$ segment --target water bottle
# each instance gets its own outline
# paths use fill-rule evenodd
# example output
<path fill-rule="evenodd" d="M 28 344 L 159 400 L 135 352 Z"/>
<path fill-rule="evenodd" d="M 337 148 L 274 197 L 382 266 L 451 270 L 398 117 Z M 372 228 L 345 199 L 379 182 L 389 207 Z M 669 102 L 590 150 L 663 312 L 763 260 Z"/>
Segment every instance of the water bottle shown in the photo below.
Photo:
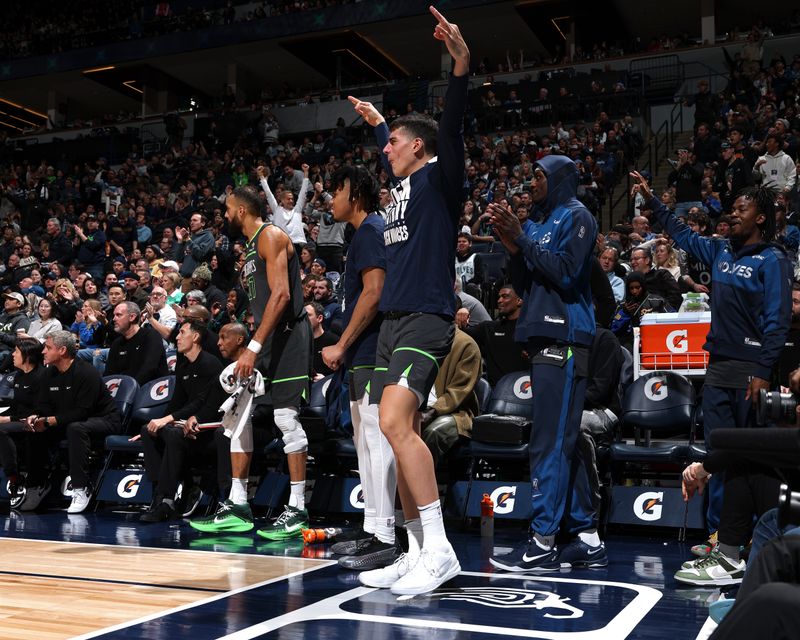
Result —
<path fill-rule="evenodd" d="M 494 504 L 489 494 L 484 494 L 480 504 L 481 508 L 481 519 L 480 528 L 482 537 L 493 537 L 494 529 Z"/>
<path fill-rule="evenodd" d="M 329 527 L 328 528 L 312 529 L 303 529 L 302 533 L 305 544 L 316 544 L 332 540 L 343 532 L 342 528 Z"/>

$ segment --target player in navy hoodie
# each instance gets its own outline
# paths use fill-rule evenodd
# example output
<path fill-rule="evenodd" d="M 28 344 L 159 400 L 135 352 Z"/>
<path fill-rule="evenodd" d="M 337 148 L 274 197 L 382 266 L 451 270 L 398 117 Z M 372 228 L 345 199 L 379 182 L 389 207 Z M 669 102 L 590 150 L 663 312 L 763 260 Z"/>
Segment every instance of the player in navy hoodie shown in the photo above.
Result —
<path fill-rule="evenodd" d="M 536 209 L 534 217 L 540 221 L 524 232 L 515 213 L 493 202 L 488 208 L 495 229 L 511 256 L 511 272 L 515 290 L 524 293 L 522 312 L 516 326 L 516 341 L 525 343 L 531 358 L 531 380 L 533 391 L 533 428 L 529 447 L 533 504 L 532 537 L 509 554 L 490 559 L 492 565 L 508 571 L 555 570 L 568 566 L 600 567 L 608 563 L 606 552 L 595 527 L 596 518 L 586 469 L 578 450 L 578 438 L 586 388 L 589 351 L 595 331 L 590 279 L 597 225 L 593 216 L 576 198 L 579 175 L 576 165 L 565 156 L 545 156 L 534 165 L 532 194 Z M 554 544 L 561 523 L 573 537 L 572 542 L 559 551 Z"/>

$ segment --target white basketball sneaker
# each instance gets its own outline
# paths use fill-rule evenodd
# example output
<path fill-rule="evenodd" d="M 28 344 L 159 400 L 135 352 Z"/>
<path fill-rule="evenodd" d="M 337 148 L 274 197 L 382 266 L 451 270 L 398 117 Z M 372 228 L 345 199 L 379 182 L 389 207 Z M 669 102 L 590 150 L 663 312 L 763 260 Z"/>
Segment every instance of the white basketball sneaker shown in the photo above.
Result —
<path fill-rule="evenodd" d="M 71 503 L 67 510 L 67 513 L 72 514 L 76 514 L 84 512 L 89 505 L 91 498 L 91 494 L 88 488 L 74 488 L 73 495 Z"/>
<path fill-rule="evenodd" d="M 391 592 L 396 595 L 416 595 L 431 592 L 460 573 L 461 569 L 460 564 L 452 547 L 448 543 L 447 547 L 433 549 L 423 548 L 419 558 L 412 570 L 408 572 L 394 583 L 391 587 Z"/>

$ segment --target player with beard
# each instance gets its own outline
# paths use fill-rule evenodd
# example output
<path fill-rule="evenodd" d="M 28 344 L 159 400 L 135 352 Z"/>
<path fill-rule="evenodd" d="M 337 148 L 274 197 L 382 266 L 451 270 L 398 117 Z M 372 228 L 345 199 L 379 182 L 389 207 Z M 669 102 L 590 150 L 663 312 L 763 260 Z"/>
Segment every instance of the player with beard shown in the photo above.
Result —
<path fill-rule="evenodd" d="M 273 405 L 274 423 L 281 431 L 288 463 L 291 486 L 289 503 L 275 521 L 256 533 L 270 540 L 280 540 L 302 536 L 301 528 L 308 528 L 308 516 L 305 507 L 305 485 L 307 450 L 307 438 L 298 417 L 301 398 L 307 393 L 311 369 L 312 336 L 303 301 L 299 259 L 289 236 L 270 222 L 265 223 L 261 217 L 262 204 L 255 190 L 247 186 L 236 188 L 226 200 L 226 216 L 233 237 L 243 234 L 249 239 L 246 247 L 245 264 L 241 272 L 242 286 L 247 294 L 257 327 L 246 349 L 236 362 L 234 376 L 240 380 L 248 379 L 257 367 L 265 379 L 266 394 L 256 399 L 254 403 Z M 217 512 L 203 523 L 207 532 L 241 531 L 248 522 L 252 529 L 253 519 L 247 500 L 247 477 L 252 455 L 252 450 L 231 453 L 233 483 L 232 498 L 224 501 Z"/>

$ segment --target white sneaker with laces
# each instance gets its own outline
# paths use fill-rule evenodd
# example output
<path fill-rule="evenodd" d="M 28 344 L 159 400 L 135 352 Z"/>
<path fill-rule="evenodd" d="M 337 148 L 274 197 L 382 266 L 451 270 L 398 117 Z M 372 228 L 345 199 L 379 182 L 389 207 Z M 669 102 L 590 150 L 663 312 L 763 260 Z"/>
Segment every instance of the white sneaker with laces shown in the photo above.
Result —
<path fill-rule="evenodd" d="M 411 571 L 417 563 L 420 556 L 420 550 L 417 542 L 413 535 L 409 534 L 408 538 L 409 546 L 409 550 L 401 555 L 390 565 L 382 568 L 361 572 L 358 577 L 361 584 L 368 587 L 385 588 L 389 588 L 401 578 Z"/>
<path fill-rule="evenodd" d="M 67 513 L 72 514 L 82 513 L 88 506 L 91 499 L 91 495 L 88 488 L 74 488 L 73 495 L 71 503 L 67 510 Z"/>
<path fill-rule="evenodd" d="M 454 550 L 448 544 L 448 548 L 438 549 L 423 548 L 418 561 L 411 571 L 407 573 L 391 586 L 391 592 L 396 595 L 416 595 L 431 592 L 460 573 L 461 567 Z"/>

